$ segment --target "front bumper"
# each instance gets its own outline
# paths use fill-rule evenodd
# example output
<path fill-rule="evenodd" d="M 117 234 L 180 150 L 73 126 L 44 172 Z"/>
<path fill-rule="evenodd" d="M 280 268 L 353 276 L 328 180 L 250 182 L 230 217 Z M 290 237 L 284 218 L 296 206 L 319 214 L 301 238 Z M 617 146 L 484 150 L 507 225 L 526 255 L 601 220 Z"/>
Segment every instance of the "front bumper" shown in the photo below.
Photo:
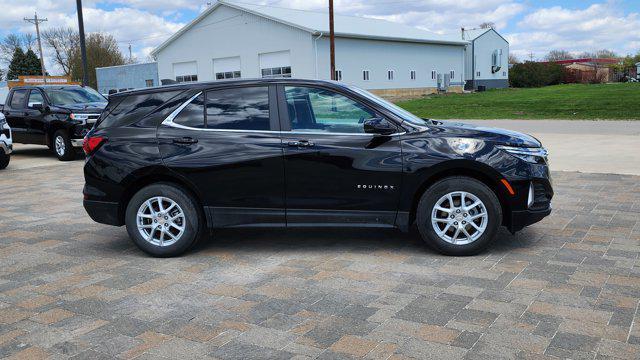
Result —
<path fill-rule="evenodd" d="M 71 143 L 73 147 L 82 147 L 84 139 L 82 138 L 80 139 L 71 139 Z"/>
<path fill-rule="evenodd" d="M 91 200 L 84 200 L 83 205 L 86 211 L 91 218 L 96 222 L 104 224 L 116 226 L 120 226 L 125 225 L 120 221 L 119 212 L 119 204 L 115 202 L 107 202 Z"/>
<path fill-rule="evenodd" d="M 8 155 L 12 153 L 12 145 L 11 143 L 7 143 L 4 141 L 0 141 L 0 151 L 1 151 L 6 155 Z"/>
<path fill-rule="evenodd" d="M 552 210 L 551 204 L 547 209 L 540 210 L 532 210 L 512 211 L 510 224 L 508 228 L 513 233 L 523 229 L 525 227 L 531 225 L 540 221 L 546 217 L 551 214 Z"/>

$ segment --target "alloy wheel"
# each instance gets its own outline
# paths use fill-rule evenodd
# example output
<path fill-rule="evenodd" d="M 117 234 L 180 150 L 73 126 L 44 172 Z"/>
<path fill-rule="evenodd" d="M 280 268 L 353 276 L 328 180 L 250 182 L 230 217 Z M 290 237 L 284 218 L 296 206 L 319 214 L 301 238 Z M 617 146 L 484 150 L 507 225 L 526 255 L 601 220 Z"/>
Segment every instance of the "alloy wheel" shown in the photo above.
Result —
<path fill-rule="evenodd" d="M 55 150 L 58 156 L 64 156 L 64 155 L 66 151 L 66 146 L 64 138 L 61 136 L 56 136 L 55 141 Z"/>
<path fill-rule="evenodd" d="M 175 244 L 183 235 L 185 231 L 186 218 L 182 209 L 176 202 L 169 198 L 165 197 L 153 197 L 142 203 L 138 210 L 136 220 L 138 230 L 143 238 L 145 240 L 153 245 L 163 247 Z"/>
<path fill-rule="evenodd" d="M 475 241 L 483 235 L 487 227 L 489 218 L 486 207 L 482 201 L 476 196 L 470 193 L 463 191 L 455 191 L 447 194 L 441 197 L 434 205 L 431 216 L 431 221 L 433 228 L 438 236 L 443 240 L 451 244 L 458 245 L 464 245 L 469 244 Z"/>

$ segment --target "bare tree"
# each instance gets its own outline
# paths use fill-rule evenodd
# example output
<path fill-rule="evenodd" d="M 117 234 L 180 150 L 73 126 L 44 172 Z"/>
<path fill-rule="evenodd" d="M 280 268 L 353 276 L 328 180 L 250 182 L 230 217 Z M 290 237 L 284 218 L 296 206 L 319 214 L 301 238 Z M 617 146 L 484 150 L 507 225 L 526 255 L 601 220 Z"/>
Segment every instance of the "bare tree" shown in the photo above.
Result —
<path fill-rule="evenodd" d="M 98 67 L 105 67 L 109 66 L 122 65 L 126 64 L 125 56 L 122 53 L 115 38 L 111 35 L 106 33 L 89 33 L 86 39 L 86 46 L 87 56 L 89 85 L 94 88 L 97 88 L 96 72 L 94 71 Z M 70 75 L 72 79 L 79 80 L 83 78 L 83 69 L 79 45 L 78 47 L 73 48 L 69 63 L 70 67 Z"/>
<path fill-rule="evenodd" d="M 618 55 L 614 52 L 610 50 L 606 49 L 602 49 L 594 52 L 584 52 L 579 56 L 582 58 L 618 58 Z"/>
<path fill-rule="evenodd" d="M 46 30 L 41 34 L 46 45 L 54 50 L 54 61 L 62 70 L 65 75 L 69 75 L 71 71 L 71 62 L 74 51 L 79 47 L 79 35 L 72 27 L 57 27 Z"/>
<path fill-rule="evenodd" d="M 21 48 L 25 52 L 30 49 L 32 49 L 35 41 L 35 37 L 30 33 L 10 33 L 3 38 L 0 42 L 0 61 L 3 63 L 8 65 L 10 62 L 17 47 Z"/>
<path fill-rule="evenodd" d="M 509 54 L 508 60 L 509 64 L 517 64 L 521 62 L 516 55 L 512 54 Z"/>
<path fill-rule="evenodd" d="M 569 51 L 560 49 L 555 49 L 557 50 L 551 50 L 545 57 L 546 60 L 552 62 L 552 61 L 556 61 L 572 59 L 573 57 Z"/>
<path fill-rule="evenodd" d="M 484 22 L 479 25 L 479 27 L 482 29 L 495 29 L 496 26 L 494 22 Z"/>

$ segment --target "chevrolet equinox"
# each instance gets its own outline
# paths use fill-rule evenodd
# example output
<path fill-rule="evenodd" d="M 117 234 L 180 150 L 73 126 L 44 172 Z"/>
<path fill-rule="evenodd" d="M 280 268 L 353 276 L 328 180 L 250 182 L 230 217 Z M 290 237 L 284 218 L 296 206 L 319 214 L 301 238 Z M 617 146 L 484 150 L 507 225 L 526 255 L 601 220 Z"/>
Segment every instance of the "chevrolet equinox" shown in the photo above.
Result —
<path fill-rule="evenodd" d="M 167 257 L 182 254 L 215 228 L 260 227 L 339 227 L 394 228 L 407 231 L 415 224 L 422 239 L 439 252 L 450 255 L 474 255 L 489 245 L 501 225 L 513 233 L 544 218 L 551 213 L 552 189 L 546 151 L 537 139 L 521 133 L 457 123 L 422 119 L 364 90 L 337 82 L 285 79 L 259 79 L 183 84 L 114 94 L 92 130 L 85 136 L 84 149 L 87 156 L 85 168 L 84 207 L 93 220 L 109 225 L 126 226 L 129 236 L 140 249 L 154 256 Z"/>

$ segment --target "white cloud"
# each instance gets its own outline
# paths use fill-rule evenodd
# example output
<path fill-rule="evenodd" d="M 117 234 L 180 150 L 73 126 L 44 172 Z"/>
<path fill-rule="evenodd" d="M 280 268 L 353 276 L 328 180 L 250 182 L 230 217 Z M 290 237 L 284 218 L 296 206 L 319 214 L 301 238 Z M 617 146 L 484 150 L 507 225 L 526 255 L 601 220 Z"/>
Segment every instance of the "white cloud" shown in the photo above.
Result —
<path fill-rule="evenodd" d="M 551 49 L 565 49 L 576 53 L 601 49 L 611 49 L 622 55 L 639 52 L 640 34 L 640 15 L 636 13 L 625 14 L 615 3 L 594 4 L 583 9 L 569 9 L 558 6 L 539 9 L 525 16 L 518 24 L 518 32 L 507 35 L 515 52 L 528 57 L 528 52 L 533 52 L 536 57 L 541 57 Z"/>

